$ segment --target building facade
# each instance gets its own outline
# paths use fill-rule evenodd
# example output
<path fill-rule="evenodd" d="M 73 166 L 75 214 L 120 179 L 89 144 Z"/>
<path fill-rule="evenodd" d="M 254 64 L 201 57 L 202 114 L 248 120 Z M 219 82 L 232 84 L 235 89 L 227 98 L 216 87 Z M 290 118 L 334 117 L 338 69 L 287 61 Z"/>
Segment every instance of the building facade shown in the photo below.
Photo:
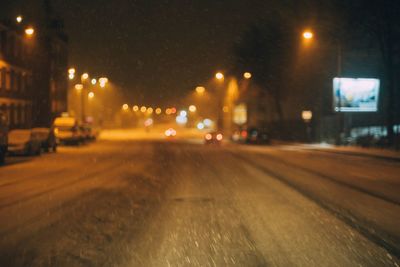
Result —
<path fill-rule="evenodd" d="M 67 75 L 68 63 L 68 39 L 65 33 L 63 21 L 53 16 L 49 1 L 45 1 L 45 8 L 38 4 L 37 16 L 33 16 L 28 20 L 35 25 L 34 34 L 27 36 L 24 29 L 30 24 L 19 23 L 11 19 L 11 14 L 0 12 L 1 17 L 6 19 L 0 23 L 0 109 L 6 116 L 10 129 L 19 128 L 42 127 L 50 127 L 55 117 L 67 110 L 67 99 L 68 79 Z"/>
<path fill-rule="evenodd" d="M 33 97 L 34 93 L 32 63 L 33 56 L 32 49 L 26 41 L 22 32 L 5 23 L 0 23 L 0 109 L 6 116 L 10 128 L 27 128 L 32 127 L 33 123 L 32 113 L 34 104 Z"/>

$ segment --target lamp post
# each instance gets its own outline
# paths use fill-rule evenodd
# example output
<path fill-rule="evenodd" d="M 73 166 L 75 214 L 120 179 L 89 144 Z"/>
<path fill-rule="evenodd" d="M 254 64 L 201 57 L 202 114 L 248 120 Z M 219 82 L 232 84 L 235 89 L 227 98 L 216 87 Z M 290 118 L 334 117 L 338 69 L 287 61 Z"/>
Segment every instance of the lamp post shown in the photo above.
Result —
<path fill-rule="evenodd" d="M 306 125 L 307 142 L 311 142 L 311 123 L 312 117 L 313 115 L 311 110 L 303 110 L 301 114 L 302 118 Z"/>
<path fill-rule="evenodd" d="M 337 96 L 338 98 L 338 105 L 337 110 L 335 107 L 335 111 L 338 112 L 339 128 L 338 132 L 336 136 L 336 143 L 338 144 L 342 144 L 342 136 L 344 133 L 346 127 L 345 126 L 345 113 L 342 112 L 342 97 L 340 87 L 341 87 L 342 65 L 342 53 L 343 55 L 342 49 L 342 45 L 340 40 L 337 40 L 336 47 L 336 72 L 337 76 L 339 79 L 339 91 Z M 308 30 L 303 31 L 302 35 L 303 39 L 306 43 L 307 44 L 314 39 L 314 35 L 313 31 L 308 29 Z"/>

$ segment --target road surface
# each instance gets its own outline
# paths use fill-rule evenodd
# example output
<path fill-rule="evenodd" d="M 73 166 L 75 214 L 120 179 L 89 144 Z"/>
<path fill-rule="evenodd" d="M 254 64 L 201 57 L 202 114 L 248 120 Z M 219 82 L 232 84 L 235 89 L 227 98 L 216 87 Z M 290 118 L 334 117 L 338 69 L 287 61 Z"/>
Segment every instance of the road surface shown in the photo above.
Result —
<path fill-rule="evenodd" d="M 342 155 L 327 152 L 290 149 L 281 146 L 264 148 L 233 145 L 209 146 L 178 140 L 151 140 L 103 141 L 80 147 L 64 147 L 56 154 L 48 154 L 35 158 L 10 158 L 7 165 L 0 168 L 0 266 L 399 266 L 400 232 L 400 162 L 360 156 Z"/>

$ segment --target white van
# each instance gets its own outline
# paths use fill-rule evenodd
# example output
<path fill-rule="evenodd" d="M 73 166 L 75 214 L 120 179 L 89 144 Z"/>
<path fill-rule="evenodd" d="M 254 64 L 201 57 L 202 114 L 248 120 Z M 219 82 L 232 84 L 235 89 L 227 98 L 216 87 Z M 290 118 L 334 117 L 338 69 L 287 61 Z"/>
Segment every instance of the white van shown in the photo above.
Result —
<path fill-rule="evenodd" d="M 55 134 L 60 143 L 69 144 L 79 144 L 83 139 L 83 137 L 79 127 L 79 124 L 76 118 L 72 117 L 57 117 L 54 121 L 53 125 L 55 133 Z"/>

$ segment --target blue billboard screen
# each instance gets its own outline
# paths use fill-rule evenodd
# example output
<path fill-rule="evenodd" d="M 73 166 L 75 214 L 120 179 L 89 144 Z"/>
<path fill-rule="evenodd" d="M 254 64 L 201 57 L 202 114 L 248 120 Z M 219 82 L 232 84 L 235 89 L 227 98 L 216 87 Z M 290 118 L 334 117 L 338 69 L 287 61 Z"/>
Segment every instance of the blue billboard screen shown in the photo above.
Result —
<path fill-rule="evenodd" d="M 339 112 L 376 112 L 378 109 L 378 100 L 380 85 L 380 79 L 362 78 L 333 78 L 333 101 L 334 111 Z"/>

